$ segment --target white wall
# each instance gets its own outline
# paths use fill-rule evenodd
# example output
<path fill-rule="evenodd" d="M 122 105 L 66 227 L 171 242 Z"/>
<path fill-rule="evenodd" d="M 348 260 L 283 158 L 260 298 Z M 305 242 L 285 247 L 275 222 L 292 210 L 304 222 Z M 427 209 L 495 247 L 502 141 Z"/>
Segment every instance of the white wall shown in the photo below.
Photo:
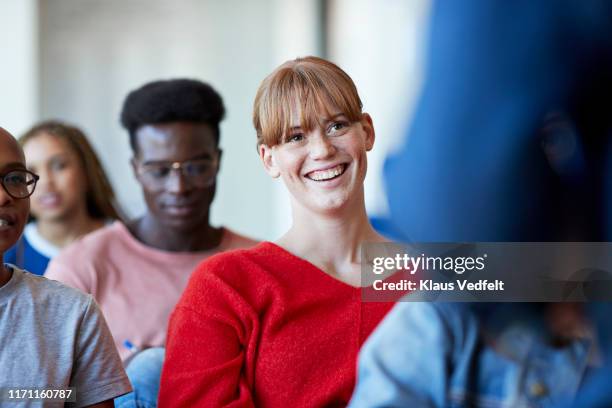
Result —
<path fill-rule="evenodd" d="M 37 41 L 38 37 L 37 2 L 33 0 L 0 0 L 0 16 L 2 16 L 0 28 L 0 125 L 16 136 L 27 129 L 38 116 L 38 45 Z"/>
<path fill-rule="evenodd" d="M 364 110 L 372 115 L 376 134 L 375 146 L 368 156 L 368 174 L 365 185 L 366 206 L 370 215 L 383 215 L 388 211 L 382 179 L 382 169 L 385 157 L 404 137 L 422 85 L 424 42 L 431 4 L 431 0 L 382 0 L 378 1 L 364 0 L 336 0 L 331 2 L 329 34 L 330 39 L 329 58 L 341 66 L 354 80 L 364 105 Z"/>
<path fill-rule="evenodd" d="M 273 57 L 274 61 L 273 68 L 288 60 L 298 57 L 313 55 L 323 57 L 321 48 L 323 23 L 320 19 L 320 2 L 313 0 L 275 0 L 275 18 L 273 23 L 274 53 Z M 275 205 L 275 221 L 274 236 L 278 237 L 288 230 L 291 225 L 291 211 L 289 194 L 279 178 L 273 180 L 273 187 L 272 198 Z"/>
<path fill-rule="evenodd" d="M 57 118 L 73 122 L 85 129 L 99 153 L 123 204 L 131 215 L 138 215 L 145 207 L 128 164 L 130 153 L 127 134 L 119 125 L 119 112 L 123 99 L 129 91 L 150 80 L 183 76 L 199 78 L 210 83 L 223 95 L 228 114 L 221 128 L 224 153 L 217 197 L 213 206 L 213 223 L 227 225 L 258 238 L 273 239 L 285 231 L 290 221 L 289 201 L 284 187 L 267 176 L 259 163 L 251 121 L 252 101 L 260 81 L 284 60 L 305 55 L 321 55 L 322 32 L 321 7 L 324 3 L 316 0 L 103 0 L 0 0 L 0 13 L 10 24 L 0 27 L 4 63 L 0 67 L 0 80 L 10 96 L 0 99 L 0 123 L 18 134 L 38 119 Z M 383 214 L 386 208 L 381 179 L 383 157 L 404 135 L 420 85 L 420 66 L 421 46 L 430 0 L 332 0 L 325 3 L 328 8 L 328 55 L 355 79 L 367 111 L 373 115 L 377 136 L 376 147 L 369 157 L 369 173 L 366 182 L 366 203 L 371 214 Z"/>
<path fill-rule="evenodd" d="M 104 162 L 121 201 L 132 215 L 138 215 L 144 208 L 139 189 L 131 174 L 128 164 L 130 153 L 127 134 L 120 127 L 118 120 L 121 104 L 128 91 L 150 80 L 182 76 L 199 78 L 210 83 L 223 95 L 228 114 L 221 127 L 224 152 L 217 196 L 212 211 L 213 222 L 228 225 L 253 236 L 270 239 L 278 235 L 287 225 L 282 193 L 262 169 L 255 148 L 255 134 L 251 124 L 252 101 L 260 81 L 281 61 L 302 52 L 314 52 L 311 39 L 312 31 L 302 28 L 314 26 L 307 21 L 317 15 L 311 9 L 317 2 L 307 1 L 284 2 L 277 0 L 244 1 L 240 0 L 166 0 L 78 0 L 41 1 L 42 116 L 59 118 L 76 122 L 88 132 Z M 288 18 L 297 18 L 306 23 L 301 29 L 287 25 Z"/>

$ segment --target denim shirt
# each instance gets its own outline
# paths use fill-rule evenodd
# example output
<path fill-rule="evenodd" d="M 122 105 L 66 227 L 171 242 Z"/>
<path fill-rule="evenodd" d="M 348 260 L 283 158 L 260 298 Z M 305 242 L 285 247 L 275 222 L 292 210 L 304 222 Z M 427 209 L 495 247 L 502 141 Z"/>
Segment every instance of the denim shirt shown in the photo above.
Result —
<path fill-rule="evenodd" d="M 564 347 L 553 347 L 544 328 L 542 306 L 534 304 L 499 304 L 413 303 L 398 303 L 367 341 L 360 354 L 357 386 L 349 406 L 353 408 L 369 407 L 559 407 L 572 400 L 585 374 L 591 341 L 583 340 L 575 341 Z"/>

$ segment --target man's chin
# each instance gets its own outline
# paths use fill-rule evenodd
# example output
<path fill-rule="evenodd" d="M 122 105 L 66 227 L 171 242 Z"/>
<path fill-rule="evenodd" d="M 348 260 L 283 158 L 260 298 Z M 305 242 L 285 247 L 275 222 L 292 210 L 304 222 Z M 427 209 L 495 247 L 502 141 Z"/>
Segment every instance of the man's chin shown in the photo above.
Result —
<path fill-rule="evenodd" d="M 0 236 L 0 254 L 3 254 L 16 244 L 19 238 L 19 235 L 15 235 L 3 237 L 1 233 Z"/>
<path fill-rule="evenodd" d="M 201 227 L 207 224 L 207 219 L 204 217 L 170 217 L 166 216 L 163 220 L 163 225 L 166 227 L 175 231 L 188 232 L 192 231 Z"/>

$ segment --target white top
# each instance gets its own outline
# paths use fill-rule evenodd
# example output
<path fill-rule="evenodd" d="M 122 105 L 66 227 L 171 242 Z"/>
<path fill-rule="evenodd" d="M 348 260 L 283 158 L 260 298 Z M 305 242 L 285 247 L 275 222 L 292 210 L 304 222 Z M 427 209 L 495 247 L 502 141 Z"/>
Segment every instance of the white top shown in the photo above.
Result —
<path fill-rule="evenodd" d="M 27 224 L 24 230 L 24 234 L 25 238 L 32 247 L 38 252 L 48 258 L 53 258 L 60 252 L 61 248 L 55 245 L 41 236 L 38 230 L 36 222 L 32 222 Z"/>

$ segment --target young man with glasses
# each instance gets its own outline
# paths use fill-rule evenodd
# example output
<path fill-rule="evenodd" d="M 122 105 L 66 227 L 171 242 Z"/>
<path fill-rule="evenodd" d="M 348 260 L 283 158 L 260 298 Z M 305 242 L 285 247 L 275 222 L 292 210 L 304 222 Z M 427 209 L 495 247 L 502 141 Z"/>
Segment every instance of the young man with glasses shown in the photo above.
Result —
<path fill-rule="evenodd" d="M 130 391 L 130 384 L 126 376 L 103 316 L 92 297 L 60 284 L 0 262 L 0 406 L 39 404 L 43 406 L 60 404 L 64 401 L 72 401 L 77 406 L 113 407 L 113 398 Z M 0 260 L 9 247 L 13 246 L 23 231 L 29 212 L 29 197 L 34 191 L 38 176 L 26 169 L 23 152 L 14 138 L 0 127 Z"/>
<path fill-rule="evenodd" d="M 142 188 L 147 210 L 144 215 L 126 224 L 117 222 L 90 235 L 67 248 L 50 263 L 46 276 L 59 280 L 93 295 L 98 301 L 107 319 L 117 347 L 124 361 L 141 348 L 164 347 L 169 316 L 184 289 L 193 270 L 202 260 L 222 251 L 251 246 L 256 242 L 222 227 L 216 228 L 209 224 L 210 206 L 214 197 L 221 154 L 219 147 L 219 124 L 225 113 L 221 98 L 212 87 L 199 81 L 184 79 L 151 82 L 131 92 L 125 100 L 121 116 L 122 123 L 129 133 L 133 153 L 132 166 L 136 177 Z M 164 352 L 159 349 L 160 359 Z"/>

